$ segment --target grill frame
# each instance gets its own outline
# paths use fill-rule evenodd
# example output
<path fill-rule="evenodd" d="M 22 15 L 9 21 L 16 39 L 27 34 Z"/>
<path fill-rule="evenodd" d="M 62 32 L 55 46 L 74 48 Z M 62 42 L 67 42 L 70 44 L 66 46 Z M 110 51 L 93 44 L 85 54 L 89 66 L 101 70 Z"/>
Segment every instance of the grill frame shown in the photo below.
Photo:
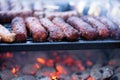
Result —
<path fill-rule="evenodd" d="M 28 41 L 24 43 L 0 43 L 0 52 L 9 51 L 32 51 L 47 50 L 76 50 L 91 49 L 113 49 L 120 48 L 120 40 L 96 40 L 92 41 L 78 40 L 80 41 L 72 42 L 36 42 Z"/>

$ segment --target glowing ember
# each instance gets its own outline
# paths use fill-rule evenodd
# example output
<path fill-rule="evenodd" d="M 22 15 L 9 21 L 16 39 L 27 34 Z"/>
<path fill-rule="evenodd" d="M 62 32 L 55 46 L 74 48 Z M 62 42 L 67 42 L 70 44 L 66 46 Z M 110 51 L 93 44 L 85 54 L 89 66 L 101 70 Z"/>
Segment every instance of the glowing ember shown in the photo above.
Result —
<path fill-rule="evenodd" d="M 14 56 L 9 52 L 7 52 L 4 56 L 7 58 L 12 58 Z"/>
<path fill-rule="evenodd" d="M 14 76 L 18 76 L 17 75 L 16 73 L 19 71 L 19 67 L 13 67 L 11 71 L 11 72 Z"/>
<path fill-rule="evenodd" d="M 59 78 L 60 73 L 59 72 L 55 72 L 50 74 L 50 78 L 53 80 L 57 80 L 58 76 Z"/>
<path fill-rule="evenodd" d="M 93 77 L 89 77 L 87 80 L 95 80 Z"/>
<path fill-rule="evenodd" d="M 56 67 L 57 71 L 61 74 L 67 74 L 69 73 L 65 70 L 66 69 L 61 66 L 62 65 L 57 65 Z"/>
<path fill-rule="evenodd" d="M 52 76 L 53 77 L 50 79 L 54 80 L 58 80 L 56 79 L 57 77 L 56 76 Z"/>
<path fill-rule="evenodd" d="M 81 71 L 84 71 L 85 69 L 85 67 L 83 66 L 81 61 L 79 59 L 78 61 L 77 59 L 76 64 Z"/>
<path fill-rule="evenodd" d="M 47 60 L 47 61 L 46 65 L 50 67 L 54 66 L 54 60 L 51 59 Z"/>
<path fill-rule="evenodd" d="M 45 64 L 47 62 L 42 58 L 37 58 L 37 62 L 39 62 L 41 64 Z"/>
<path fill-rule="evenodd" d="M 66 63 L 64 64 L 71 65 L 73 64 L 73 59 L 70 57 L 68 57 L 64 62 Z"/>
<path fill-rule="evenodd" d="M 14 75 L 16 73 L 16 69 L 14 68 L 13 67 L 11 71 Z"/>
<path fill-rule="evenodd" d="M 81 56 L 80 53 L 72 55 L 72 53 L 68 54 L 59 54 L 62 52 L 50 52 L 51 54 L 46 53 L 42 54 L 39 52 L 35 54 L 32 53 L 34 52 L 28 52 L 30 53 L 24 52 L 17 52 L 20 54 L 15 54 L 8 52 L 4 54 L 0 54 L 0 60 L 1 64 L 0 71 L 0 80 L 17 80 L 13 78 L 19 78 L 23 76 L 29 75 L 35 78 L 35 79 L 36 80 L 94 80 L 99 78 L 99 74 L 100 75 L 100 79 L 107 80 L 111 80 L 110 77 L 114 75 L 112 74 L 116 72 L 113 71 L 119 72 L 120 70 L 120 68 L 118 71 L 116 70 L 118 65 L 120 64 L 119 61 L 120 61 L 119 57 L 117 60 L 116 58 L 110 59 L 107 63 L 104 56 L 103 56 L 102 60 L 99 55 L 99 54 L 95 56 L 95 60 L 91 54 L 87 55 L 84 52 L 84 56 L 81 52 Z M 25 77 L 25 80 L 31 80 L 29 77 Z M 7 76 L 12 78 L 6 79 L 3 78 Z M 96 61 L 96 56 L 99 59 L 97 60 Z M 5 71 L 6 69 L 7 71 L 7 72 Z M 33 78 L 32 80 L 35 80 Z M 108 66 L 107 68 L 105 67 Z M 7 73 L 9 72 L 10 74 Z M 103 60 L 104 58 L 105 60 Z M 99 63 L 100 61 L 100 65 Z M 110 65 L 110 69 L 109 67 Z M 114 69 L 114 71 L 112 70 Z M 1 76 L 2 74 L 2 78 Z M 107 66 L 104 66 L 105 65 Z M 114 68 L 115 67 L 115 70 Z M 98 70 L 99 69 L 101 70 Z M 6 75 L 7 74 L 9 75 Z M 12 77 L 11 76 L 12 74 Z"/>
<path fill-rule="evenodd" d="M 36 65 L 35 63 L 34 68 L 39 69 L 40 67 L 37 63 Z"/>
<path fill-rule="evenodd" d="M 92 66 L 94 64 L 92 62 L 88 60 L 86 63 L 88 66 Z"/>

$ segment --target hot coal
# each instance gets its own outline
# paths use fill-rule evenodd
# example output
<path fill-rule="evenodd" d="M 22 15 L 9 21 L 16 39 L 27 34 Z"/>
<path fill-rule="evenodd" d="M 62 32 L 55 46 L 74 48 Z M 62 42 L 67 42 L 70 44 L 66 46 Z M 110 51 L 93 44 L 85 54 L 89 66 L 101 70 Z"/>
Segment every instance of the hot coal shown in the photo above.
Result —
<path fill-rule="evenodd" d="M 120 67 L 120 63 L 119 54 L 120 56 L 119 50 L 79 50 L 81 51 L 78 50 L 74 51 L 40 51 L 42 52 L 37 51 L 33 52 L 6 52 L 0 55 L 0 57 L 2 60 L 2 62 L 0 68 L 0 80 L 119 80 Z"/>
<path fill-rule="evenodd" d="M 43 78 L 44 77 L 48 76 L 48 77 L 55 72 L 56 72 L 54 68 L 48 67 L 44 68 L 43 68 L 37 71 L 39 72 L 36 73 L 36 77 L 39 79 Z"/>

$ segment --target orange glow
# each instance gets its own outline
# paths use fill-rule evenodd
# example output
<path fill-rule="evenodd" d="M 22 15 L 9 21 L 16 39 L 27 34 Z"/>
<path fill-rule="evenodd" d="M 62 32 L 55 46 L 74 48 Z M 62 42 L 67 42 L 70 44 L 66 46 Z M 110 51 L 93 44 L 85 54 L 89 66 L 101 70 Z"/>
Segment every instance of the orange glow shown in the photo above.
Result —
<path fill-rule="evenodd" d="M 89 77 L 87 80 L 95 80 L 93 77 Z"/>
<path fill-rule="evenodd" d="M 52 79 L 53 80 L 57 80 L 56 77 L 57 76 L 52 76 L 51 80 Z"/>
<path fill-rule="evenodd" d="M 37 64 L 36 64 L 33 66 L 37 69 L 39 69 L 41 67 Z"/>
<path fill-rule="evenodd" d="M 88 66 L 92 66 L 94 64 L 90 61 L 88 61 L 86 62 Z"/>
<path fill-rule="evenodd" d="M 42 58 L 37 58 L 37 62 L 39 62 L 41 64 L 45 64 L 47 62 Z"/>
<path fill-rule="evenodd" d="M 70 65 L 74 64 L 73 63 L 73 59 L 70 57 L 69 57 L 65 60 L 65 64 Z"/>
<path fill-rule="evenodd" d="M 12 74 L 17 74 L 15 73 L 19 70 L 16 68 L 12 68 L 12 71 L 11 69 Z"/>
<path fill-rule="evenodd" d="M 86 70 L 85 69 L 85 67 L 83 66 L 81 61 L 79 60 L 77 60 L 76 63 L 77 67 L 82 71 Z"/>
<path fill-rule="evenodd" d="M 50 67 L 54 66 L 54 60 L 51 59 L 47 60 L 47 61 L 46 65 Z"/>
<path fill-rule="evenodd" d="M 107 63 L 110 65 L 116 65 L 117 64 L 119 60 L 117 62 L 116 60 L 118 59 L 113 60 L 115 59 L 112 60 Z"/>
<path fill-rule="evenodd" d="M 59 72 L 54 72 L 50 74 L 51 80 L 57 80 L 57 76 L 58 78 L 60 74 Z"/>
<path fill-rule="evenodd" d="M 57 65 L 56 67 L 57 71 L 61 74 L 67 74 L 67 72 L 61 65 Z"/>
<path fill-rule="evenodd" d="M 5 55 L 6 58 L 12 58 L 14 56 L 9 52 L 8 51 Z"/>

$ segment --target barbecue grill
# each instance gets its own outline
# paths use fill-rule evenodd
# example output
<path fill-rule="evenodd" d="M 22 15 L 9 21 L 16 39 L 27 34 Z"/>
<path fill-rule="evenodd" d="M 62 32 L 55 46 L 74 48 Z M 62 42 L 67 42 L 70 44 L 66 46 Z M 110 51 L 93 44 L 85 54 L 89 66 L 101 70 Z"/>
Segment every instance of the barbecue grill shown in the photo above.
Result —
<path fill-rule="evenodd" d="M 28 34 L 26 42 L 17 42 L 15 41 L 11 43 L 8 43 L 0 42 L 0 80 L 120 80 L 120 39 L 112 39 L 110 38 L 104 39 L 86 40 L 80 37 L 78 40 L 74 41 L 68 41 L 64 40 L 60 41 L 56 41 L 50 42 L 51 41 L 37 42 L 33 41 L 31 37 Z M 61 4 L 62 3 L 56 5 L 67 7 L 67 10 L 70 10 L 74 8 L 73 3 L 69 3 L 72 5 L 64 5 L 67 3 Z M 7 29 L 11 30 L 11 26 L 10 23 L 2 23 Z M 63 8 L 57 9 L 55 3 L 55 7 L 51 6 L 54 8 L 61 11 L 66 11 L 66 9 L 61 9 Z M 83 12 L 86 16 L 86 10 L 88 13 L 88 5 Z M 46 8 L 48 7 L 48 3 L 47 2 L 47 6 L 43 6 Z"/>

